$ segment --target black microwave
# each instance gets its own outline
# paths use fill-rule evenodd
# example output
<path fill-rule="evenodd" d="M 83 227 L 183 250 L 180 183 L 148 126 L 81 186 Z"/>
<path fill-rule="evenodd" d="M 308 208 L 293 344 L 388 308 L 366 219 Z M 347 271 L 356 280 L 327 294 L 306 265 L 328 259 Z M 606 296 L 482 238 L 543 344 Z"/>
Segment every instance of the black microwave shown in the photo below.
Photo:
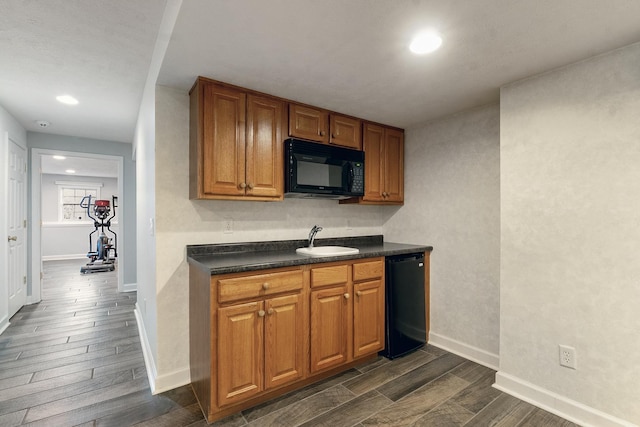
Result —
<path fill-rule="evenodd" d="M 343 148 L 291 138 L 285 141 L 285 197 L 311 198 L 315 197 L 341 199 L 364 196 L 364 151 Z"/>

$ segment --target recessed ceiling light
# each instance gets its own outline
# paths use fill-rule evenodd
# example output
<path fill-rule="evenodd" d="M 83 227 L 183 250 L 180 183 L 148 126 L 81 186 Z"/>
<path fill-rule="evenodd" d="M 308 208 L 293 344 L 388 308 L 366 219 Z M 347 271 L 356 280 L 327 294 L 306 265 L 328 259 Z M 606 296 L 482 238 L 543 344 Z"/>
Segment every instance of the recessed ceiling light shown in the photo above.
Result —
<path fill-rule="evenodd" d="M 412 52 L 416 54 L 423 54 L 430 53 L 436 50 L 440 47 L 442 43 L 442 39 L 439 35 L 432 31 L 427 31 L 419 33 L 415 36 L 411 43 L 409 47 Z"/>
<path fill-rule="evenodd" d="M 53 159 L 59 160 L 63 160 L 67 158 L 66 157 L 61 155 L 53 155 Z"/>
<path fill-rule="evenodd" d="M 71 105 L 76 105 L 80 102 L 77 99 L 69 95 L 61 95 L 56 97 L 56 99 L 60 102 L 64 104 Z"/>
<path fill-rule="evenodd" d="M 75 174 L 76 172 L 76 171 L 72 169 L 69 169 L 65 170 L 66 173 L 71 174 Z"/>

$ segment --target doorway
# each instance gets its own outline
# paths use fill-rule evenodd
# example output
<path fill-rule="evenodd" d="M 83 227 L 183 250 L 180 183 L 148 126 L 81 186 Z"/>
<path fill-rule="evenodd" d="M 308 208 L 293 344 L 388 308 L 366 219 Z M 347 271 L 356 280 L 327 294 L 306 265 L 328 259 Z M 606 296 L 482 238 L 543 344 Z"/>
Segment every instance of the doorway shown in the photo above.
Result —
<path fill-rule="evenodd" d="M 113 201 L 112 196 L 117 196 L 116 216 L 112 221 L 111 229 L 117 233 L 118 244 L 122 243 L 122 233 L 124 220 L 123 175 L 123 157 L 57 150 L 37 149 L 33 148 L 32 153 L 32 220 L 33 220 L 31 281 L 32 285 L 30 303 L 41 301 L 43 260 L 82 259 L 90 251 L 95 251 L 97 232 L 92 236 L 92 249 L 89 244 L 89 233 L 95 230 L 92 220 L 86 218 L 86 208 L 79 207 L 79 202 L 85 195 L 92 195 L 92 200 L 99 199 Z M 124 292 L 124 265 L 127 261 L 119 256 L 116 271 L 118 292 Z"/>
<path fill-rule="evenodd" d="M 6 210 L 7 216 L 6 220 L 7 230 L 7 258 L 8 308 L 8 318 L 12 317 L 27 301 L 27 247 L 26 243 L 27 235 L 27 155 L 26 149 L 13 140 L 11 136 L 7 135 L 8 148 L 7 169 L 7 189 Z"/>

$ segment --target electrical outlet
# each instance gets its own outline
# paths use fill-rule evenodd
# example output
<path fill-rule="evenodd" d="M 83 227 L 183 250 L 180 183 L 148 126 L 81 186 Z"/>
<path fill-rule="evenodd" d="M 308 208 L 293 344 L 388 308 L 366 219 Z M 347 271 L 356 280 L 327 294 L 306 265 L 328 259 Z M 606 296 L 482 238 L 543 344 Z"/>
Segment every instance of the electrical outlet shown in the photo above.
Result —
<path fill-rule="evenodd" d="M 350 219 L 347 219 L 346 224 L 346 229 L 347 231 L 351 231 L 353 228 L 352 229 L 352 224 Z"/>
<path fill-rule="evenodd" d="M 563 345 L 559 345 L 559 361 L 561 366 L 567 367 L 573 369 L 577 369 L 576 362 L 576 353 L 575 348 L 569 346 Z"/>
<path fill-rule="evenodd" d="M 230 218 L 225 218 L 223 226 L 223 233 L 226 234 L 232 234 L 233 232 L 233 220 Z"/>

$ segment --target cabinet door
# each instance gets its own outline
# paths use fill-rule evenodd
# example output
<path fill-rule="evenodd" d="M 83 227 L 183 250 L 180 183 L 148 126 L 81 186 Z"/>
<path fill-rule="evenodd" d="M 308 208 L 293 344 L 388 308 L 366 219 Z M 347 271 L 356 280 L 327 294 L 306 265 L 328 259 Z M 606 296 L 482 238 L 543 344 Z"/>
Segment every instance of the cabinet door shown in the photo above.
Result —
<path fill-rule="evenodd" d="M 305 354 L 304 345 L 305 324 L 304 320 L 303 299 L 301 294 L 295 294 L 272 299 L 266 301 L 265 340 L 265 389 L 282 385 L 293 381 L 302 378 L 305 364 L 304 359 Z"/>
<path fill-rule="evenodd" d="M 289 104 L 289 135 L 295 137 L 326 143 L 329 141 L 328 128 L 328 112 L 324 110 L 311 108 L 293 103 Z"/>
<path fill-rule="evenodd" d="M 330 138 L 329 142 L 334 145 L 338 145 L 360 150 L 362 146 L 362 141 L 361 132 L 362 124 L 361 120 L 335 114 L 330 114 Z"/>
<path fill-rule="evenodd" d="M 363 136 L 363 148 L 365 152 L 365 193 L 362 200 L 369 201 L 383 201 L 384 181 L 385 172 L 384 133 L 385 128 L 365 122 Z"/>
<path fill-rule="evenodd" d="M 263 334 L 265 312 L 263 302 L 253 302 L 218 309 L 217 367 L 218 381 L 218 405 L 221 406 L 240 401 L 259 393 L 263 390 L 264 339 Z"/>
<path fill-rule="evenodd" d="M 403 202 L 404 198 L 403 184 L 404 182 L 404 150 L 403 133 L 394 129 L 386 129 L 385 133 L 384 156 L 386 164 L 385 171 L 384 200 L 390 202 Z"/>
<path fill-rule="evenodd" d="M 203 159 L 203 192 L 208 195 L 244 195 L 244 189 L 240 185 L 245 182 L 245 118 L 246 96 L 243 92 L 215 84 L 207 84 L 204 89 L 203 116 L 203 145 L 202 149 Z"/>
<path fill-rule="evenodd" d="M 311 291 L 311 323 L 310 327 L 311 365 L 311 372 L 315 372 L 347 362 L 348 329 L 349 326 L 347 320 L 349 297 L 351 296 L 347 293 L 347 286 Z"/>
<path fill-rule="evenodd" d="M 384 328 L 385 320 L 384 315 L 385 311 L 384 304 L 385 297 L 383 281 L 379 280 L 375 280 L 354 285 L 354 330 L 353 334 L 354 344 L 354 358 L 362 356 L 376 352 L 384 348 Z"/>
<path fill-rule="evenodd" d="M 247 100 L 246 159 L 246 195 L 283 198 L 283 174 L 282 129 L 286 111 L 284 102 L 273 98 L 253 95 L 248 95 Z"/>

